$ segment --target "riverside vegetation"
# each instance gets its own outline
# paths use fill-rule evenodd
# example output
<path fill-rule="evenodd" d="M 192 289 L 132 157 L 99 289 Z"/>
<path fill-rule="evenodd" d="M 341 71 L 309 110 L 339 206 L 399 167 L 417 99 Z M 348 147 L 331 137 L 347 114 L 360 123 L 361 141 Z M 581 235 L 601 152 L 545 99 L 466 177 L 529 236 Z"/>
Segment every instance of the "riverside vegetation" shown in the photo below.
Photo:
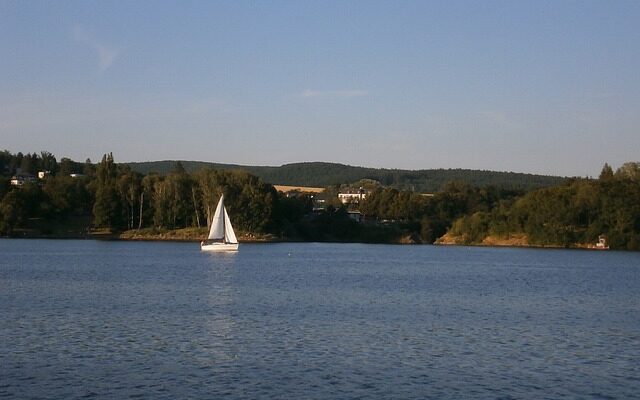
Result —
<path fill-rule="evenodd" d="M 441 243 L 583 247 L 596 242 L 602 234 L 613 249 L 640 249 L 640 163 L 626 163 L 615 171 L 606 163 L 598 179 L 572 178 L 539 188 L 498 185 L 475 186 L 467 182 L 452 181 L 443 185 L 431 196 L 387 186 L 370 179 L 352 183 L 355 187 L 366 186 L 371 192 L 357 207 L 365 218 L 364 224 L 349 219 L 348 210 L 355 205 L 342 205 L 335 196 L 340 186 L 329 186 L 324 194 L 324 211 L 313 210 L 314 198 L 303 193 L 288 197 L 260 178 L 243 170 L 202 168 L 188 172 L 180 162 L 174 162 L 172 170 L 164 174 L 136 172 L 130 165 L 115 163 L 112 154 L 105 154 L 100 163 L 95 164 L 88 160 L 81 164 L 64 157 L 58 162 L 51 153 L 15 154 L 0 151 L 0 235 L 19 237 L 110 237 L 136 239 L 199 240 L 206 234 L 206 227 L 220 194 L 224 192 L 228 210 L 242 240 L 346 241 L 380 243 Z M 51 172 L 41 180 L 18 186 L 10 185 L 10 179 L 19 169 L 24 173 Z"/>

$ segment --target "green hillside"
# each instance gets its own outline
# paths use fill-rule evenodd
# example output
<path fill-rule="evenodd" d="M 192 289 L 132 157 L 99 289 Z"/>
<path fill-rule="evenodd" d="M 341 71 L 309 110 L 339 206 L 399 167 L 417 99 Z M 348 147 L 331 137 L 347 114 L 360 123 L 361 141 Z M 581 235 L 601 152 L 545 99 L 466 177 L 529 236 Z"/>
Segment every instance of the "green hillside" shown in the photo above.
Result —
<path fill-rule="evenodd" d="M 229 164 L 223 164 L 194 161 L 180 161 L 185 169 L 190 172 L 207 167 L 217 169 L 241 169 L 260 177 L 265 181 L 272 184 L 321 187 L 332 185 L 353 183 L 363 179 L 371 179 L 379 181 L 382 185 L 399 189 L 426 193 L 437 192 L 448 182 L 455 181 L 465 182 L 475 186 L 484 186 L 491 185 L 504 188 L 528 190 L 555 185 L 565 179 L 561 177 L 520 173 L 462 169 L 401 170 L 397 169 L 384 169 L 360 167 L 334 163 L 311 162 L 288 164 L 277 167 L 267 166 L 248 166 Z M 174 168 L 176 161 L 166 160 L 149 162 L 127 163 L 133 170 L 146 174 L 153 172 L 163 175 L 169 172 Z"/>

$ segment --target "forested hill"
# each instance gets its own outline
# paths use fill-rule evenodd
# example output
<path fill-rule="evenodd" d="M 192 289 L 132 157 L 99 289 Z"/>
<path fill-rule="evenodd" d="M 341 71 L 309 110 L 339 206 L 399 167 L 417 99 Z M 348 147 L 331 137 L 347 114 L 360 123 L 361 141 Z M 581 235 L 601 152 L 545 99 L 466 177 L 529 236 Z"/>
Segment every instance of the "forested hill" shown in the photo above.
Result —
<path fill-rule="evenodd" d="M 447 182 L 456 181 L 466 182 L 474 186 L 484 186 L 491 185 L 504 188 L 528 190 L 555 185 L 565 179 L 561 177 L 509 172 L 500 172 L 479 170 L 459 169 L 403 170 L 359 167 L 335 163 L 311 162 L 288 164 L 277 167 L 267 166 L 249 166 L 191 161 L 181 161 L 184 168 L 190 172 L 206 167 L 218 169 L 241 169 L 260 177 L 265 181 L 272 184 L 320 187 L 326 187 L 330 185 L 354 183 L 362 179 L 373 179 L 385 186 L 406 190 L 427 193 L 438 192 Z M 166 174 L 174 169 L 176 161 L 163 161 L 127 163 L 133 170 L 145 174 L 156 172 L 160 174 Z"/>

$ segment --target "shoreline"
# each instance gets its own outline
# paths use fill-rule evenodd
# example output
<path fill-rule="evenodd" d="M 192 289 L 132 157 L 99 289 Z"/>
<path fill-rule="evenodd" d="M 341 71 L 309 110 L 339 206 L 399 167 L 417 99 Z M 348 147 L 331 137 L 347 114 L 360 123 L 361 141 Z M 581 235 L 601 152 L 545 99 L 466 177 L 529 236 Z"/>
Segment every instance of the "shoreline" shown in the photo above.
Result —
<path fill-rule="evenodd" d="M 501 238 L 494 236 L 487 236 L 480 242 L 471 242 L 465 243 L 463 237 L 453 235 L 448 232 L 440 238 L 433 244 L 445 246 L 470 246 L 474 247 L 515 248 L 558 249 L 579 250 L 595 250 L 599 251 L 610 250 L 609 247 L 603 248 L 598 247 L 592 244 L 574 243 L 568 246 L 564 245 L 552 244 L 543 245 L 543 244 L 530 244 L 526 234 L 513 234 L 506 238 Z"/>
<path fill-rule="evenodd" d="M 576 244 L 572 246 L 550 245 L 537 245 L 507 240 L 503 241 L 496 240 L 484 241 L 480 243 L 461 243 L 451 240 L 451 236 L 444 236 L 433 243 L 421 243 L 400 241 L 390 242 L 378 242 L 374 243 L 357 241 L 307 241 L 299 239 L 277 237 L 273 235 L 262 236 L 244 235 L 237 238 L 240 244 L 298 243 L 348 243 L 403 245 L 415 246 L 426 245 L 453 247 L 473 247 L 504 248 L 584 250 L 598 251 L 611 250 L 607 248 L 598 248 L 592 245 Z M 201 242 L 204 236 L 197 237 L 176 234 L 175 231 L 165 231 L 154 234 L 140 234 L 134 231 L 127 231 L 119 233 L 101 232 L 90 232 L 78 235 L 62 234 L 28 234 L 8 236 L 0 236 L 0 239 L 22 239 L 77 240 L 120 241 L 143 242 L 176 242 L 197 243 Z"/>

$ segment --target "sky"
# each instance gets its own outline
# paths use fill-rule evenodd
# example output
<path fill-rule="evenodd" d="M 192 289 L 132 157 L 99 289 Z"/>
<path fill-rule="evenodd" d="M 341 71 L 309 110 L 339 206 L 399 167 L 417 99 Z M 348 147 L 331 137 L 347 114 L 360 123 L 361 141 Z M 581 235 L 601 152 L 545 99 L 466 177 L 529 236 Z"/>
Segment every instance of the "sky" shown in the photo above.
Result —
<path fill-rule="evenodd" d="M 357 166 L 409 169 L 463 168 L 569 176 L 597 176 L 605 162 L 616 168 L 626 161 L 640 161 L 640 1 L 372 1 L 142 1 L 64 1 L 0 0 L 0 148 L 16 153 L 49 151 L 59 158 L 99 161 L 103 154 L 112 152 L 116 162 L 167 160 L 189 160 L 250 165 L 277 165 L 307 161 L 337 162 Z"/>

